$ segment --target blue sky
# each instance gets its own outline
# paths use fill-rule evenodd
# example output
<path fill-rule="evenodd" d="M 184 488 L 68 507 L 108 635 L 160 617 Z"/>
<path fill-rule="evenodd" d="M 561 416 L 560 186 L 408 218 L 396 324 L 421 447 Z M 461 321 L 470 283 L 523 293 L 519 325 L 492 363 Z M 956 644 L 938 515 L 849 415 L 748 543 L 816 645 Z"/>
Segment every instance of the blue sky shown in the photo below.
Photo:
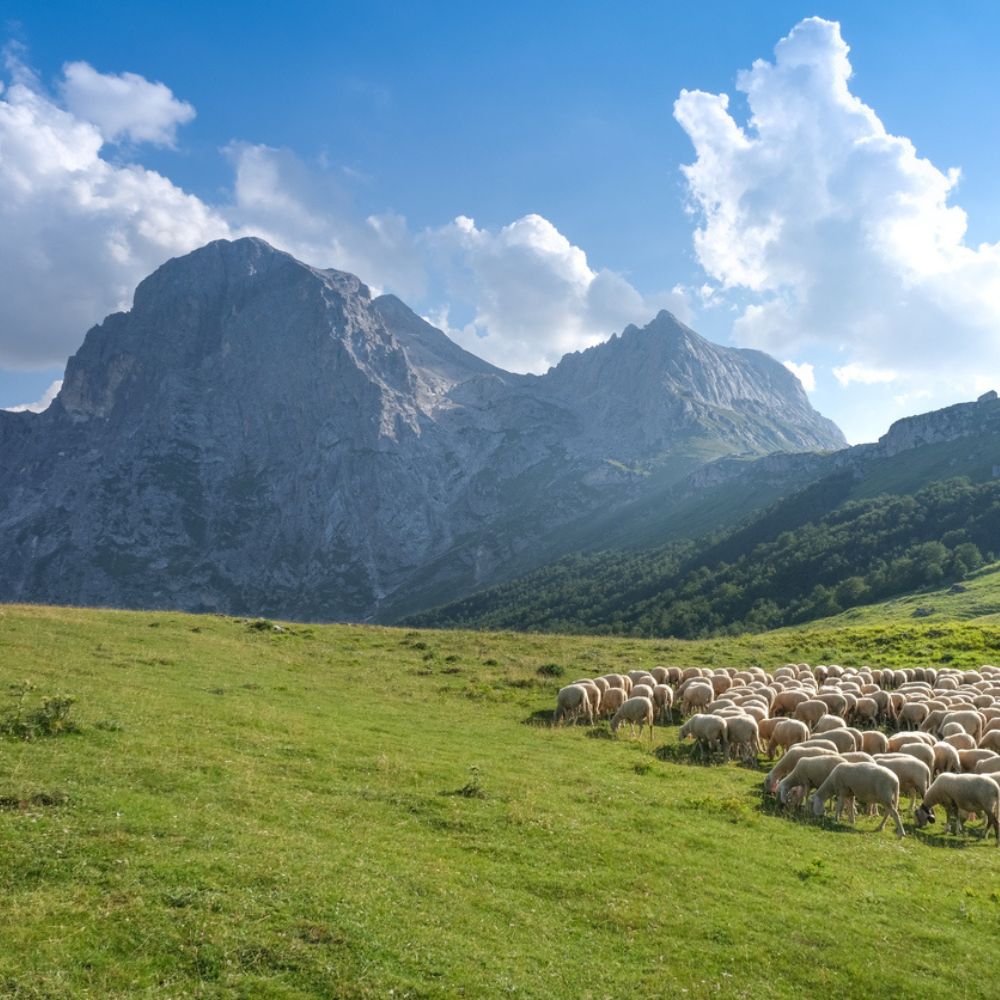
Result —
<path fill-rule="evenodd" d="M 0 40 L 9 43 L 3 100 L 14 102 L 17 80 L 38 96 L 31 114 L 98 120 L 100 153 L 119 184 L 133 166 L 157 172 L 173 186 L 165 212 L 185 220 L 168 234 L 130 236 L 102 272 L 87 242 L 109 240 L 110 221 L 97 228 L 76 202 L 58 217 L 64 194 L 29 189 L 6 227 L 23 241 L 61 239 L 59 258 L 13 263 L 19 244 L 0 235 L 0 292 L 21 293 L 22 307 L 0 308 L 0 407 L 37 400 L 61 371 L 62 360 L 143 273 L 204 236 L 259 231 L 316 264 L 354 269 L 376 286 L 395 290 L 467 346 L 508 367 L 539 367 L 665 305 L 713 340 L 765 348 L 781 360 L 812 366 L 812 401 L 858 441 L 873 438 L 898 416 L 965 398 L 986 386 L 1000 357 L 990 338 L 993 298 L 977 301 L 950 326 L 957 296 L 992 283 L 992 254 L 965 259 L 980 243 L 1000 240 L 996 56 L 1000 8 L 991 4 L 559 4 L 193 4 L 25 3 L 7 0 L 0 6 Z M 890 136 L 910 139 L 918 160 L 895 148 L 888 168 L 846 166 L 837 177 L 811 175 L 782 202 L 803 174 L 796 140 L 774 139 L 749 166 L 734 147 L 702 146 L 701 202 L 681 168 L 697 160 L 692 135 L 715 111 L 703 103 L 686 130 L 673 115 L 682 89 L 730 95 L 729 111 L 742 126 L 751 108 L 735 82 L 757 58 L 773 62 L 776 43 L 812 14 L 836 22 L 850 50 L 850 92 L 871 109 Z M 885 204 L 923 198 L 921 211 L 899 231 L 908 247 L 921 243 L 909 226 L 950 229 L 946 206 L 965 209 L 965 234 L 933 238 L 937 263 L 883 247 L 874 266 L 858 236 L 886 229 Z M 126 94 L 133 120 L 115 135 L 95 103 L 103 78 L 125 73 L 164 83 L 172 94 L 157 138 L 135 126 L 135 115 L 157 113 L 139 84 Z M 749 240 L 764 218 L 783 220 L 787 234 L 810 198 L 809 184 L 841 192 L 843 199 L 764 258 L 729 260 L 722 244 Z M 799 78 L 759 79 L 789 117 Z M 923 174 L 910 189 L 921 157 L 939 171 L 962 169 L 945 196 Z M 711 220 L 709 203 L 762 204 L 759 216 Z M 68 301 L 24 320 L 31 288 Z M 969 348 L 951 370 L 937 336 Z M 199 201 L 196 220 L 169 206 L 186 192 Z M 815 118 L 840 135 L 840 110 L 822 106 Z M 824 34 L 815 67 L 836 58 L 836 39 Z M 67 82 L 66 63 L 84 63 L 99 75 Z M 903 195 L 874 190 L 895 169 Z M 546 303 L 537 317 L 518 314 L 518 302 Z M 769 156 L 789 159 L 776 175 L 759 166 Z M 711 157 L 726 161 L 725 177 L 707 176 Z M 841 156 L 818 139 L 813 158 Z M 699 227 L 708 233 L 699 252 L 692 237 Z M 131 227 L 140 209 L 120 208 Z M 855 309 L 839 310 L 860 286 Z M 814 272 L 792 275 L 801 258 Z M 268 207 L 287 197 L 290 210 Z M 187 121 L 179 101 L 197 112 Z"/>

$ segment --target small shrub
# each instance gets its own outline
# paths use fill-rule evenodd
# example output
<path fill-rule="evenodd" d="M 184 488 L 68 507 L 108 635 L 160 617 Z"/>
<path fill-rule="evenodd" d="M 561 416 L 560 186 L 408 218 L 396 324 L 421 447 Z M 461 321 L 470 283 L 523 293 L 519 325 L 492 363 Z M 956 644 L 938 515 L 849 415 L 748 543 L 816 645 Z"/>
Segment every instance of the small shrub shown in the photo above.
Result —
<path fill-rule="evenodd" d="M 486 793 L 481 783 L 479 768 L 474 765 L 469 767 L 470 778 L 468 782 L 462 787 L 452 791 L 441 793 L 445 795 L 467 798 L 486 799 Z"/>
<path fill-rule="evenodd" d="M 34 688 L 30 681 L 11 687 L 16 699 L 16 706 L 0 717 L 0 735 L 28 741 L 42 737 L 61 735 L 78 731 L 78 726 L 68 717 L 76 699 L 71 696 L 63 694 L 50 696 L 43 699 L 39 707 L 32 709 L 26 707 L 27 697 Z"/>
<path fill-rule="evenodd" d="M 564 668 L 558 664 L 554 663 L 547 663 L 539 667 L 536 672 L 540 676 L 544 677 L 557 678 L 563 676 L 565 672 Z"/>

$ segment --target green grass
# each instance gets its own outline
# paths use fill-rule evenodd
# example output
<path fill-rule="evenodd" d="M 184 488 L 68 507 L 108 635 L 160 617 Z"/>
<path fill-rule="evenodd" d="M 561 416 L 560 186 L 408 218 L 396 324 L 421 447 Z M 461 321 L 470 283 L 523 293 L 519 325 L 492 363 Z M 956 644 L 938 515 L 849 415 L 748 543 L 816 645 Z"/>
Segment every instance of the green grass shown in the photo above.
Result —
<path fill-rule="evenodd" d="M 6 606 L 0 609 L 0 703 L 8 686 L 30 678 L 38 695 L 69 693 L 80 732 L 31 742 L 0 740 L 0 997 L 695 997 L 990 996 L 1000 990 L 1000 970 L 991 958 L 1000 928 L 1000 852 L 973 838 L 914 834 L 901 843 L 863 819 L 856 829 L 782 818 L 759 805 L 760 774 L 737 767 L 693 767 L 671 728 L 657 728 L 654 747 L 579 727 L 554 730 L 542 723 L 560 684 L 581 675 L 662 663 L 858 662 L 875 629 L 882 628 L 882 662 L 926 662 L 937 653 L 983 662 L 1000 647 L 1000 628 L 959 623 L 947 639 L 970 647 L 959 654 L 920 624 L 821 628 L 699 643 L 394 630 L 343 626 L 291 626 L 283 634 L 228 618 Z"/>

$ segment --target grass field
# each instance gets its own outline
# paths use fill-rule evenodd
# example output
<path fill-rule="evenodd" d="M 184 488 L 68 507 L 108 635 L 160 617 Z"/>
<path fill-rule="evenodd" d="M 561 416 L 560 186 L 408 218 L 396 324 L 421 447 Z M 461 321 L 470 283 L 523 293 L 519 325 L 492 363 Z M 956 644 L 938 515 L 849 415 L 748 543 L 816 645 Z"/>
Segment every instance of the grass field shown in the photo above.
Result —
<path fill-rule="evenodd" d="M 1000 990 L 1000 852 L 976 839 L 913 832 L 902 842 L 863 819 L 857 829 L 784 818 L 760 807 L 761 774 L 737 766 L 695 767 L 675 744 L 675 728 L 657 728 L 653 747 L 584 727 L 553 730 L 543 723 L 559 685 L 582 675 L 660 663 L 776 666 L 788 659 L 848 663 L 985 662 L 1000 659 L 1000 627 L 989 622 L 829 625 L 748 638 L 694 643 L 294 625 L 281 633 L 229 618 L 7 606 L 0 609 L 0 715 L 7 686 L 30 679 L 33 700 L 61 691 L 75 696 L 79 733 L 28 742 L 0 739 L 0 997 L 693 997 L 995 996 Z"/>

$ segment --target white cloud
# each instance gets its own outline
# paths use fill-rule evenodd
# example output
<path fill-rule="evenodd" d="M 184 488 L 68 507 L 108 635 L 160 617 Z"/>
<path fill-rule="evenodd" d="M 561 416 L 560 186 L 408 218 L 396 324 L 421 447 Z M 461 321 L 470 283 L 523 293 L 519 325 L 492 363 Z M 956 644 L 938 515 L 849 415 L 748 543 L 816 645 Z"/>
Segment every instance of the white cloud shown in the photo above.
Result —
<path fill-rule="evenodd" d="M 8 412 L 25 412 L 25 411 L 37 413 L 44 412 L 49 406 L 58 394 L 62 385 L 62 380 L 54 380 L 38 401 L 31 403 L 18 405 L 5 408 Z"/>
<path fill-rule="evenodd" d="M 64 77 L 59 86 L 66 108 L 79 119 L 96 125 L 107 142 L 116 142 L 124 138 L 136 142 L 145 142 L 174 147 L 177 128 L 195 118 L 195 108 L 190 104 L 175 98 L 169 88 L 160 82 L 151 82 L 134 73 L 102 74 L 85 62 L 66 63 L 63 69 Z"/>
<path fill-rule="evenodd" d="M 895 382 L 899 378 L 898 373 L 892 370 L 867 367 L 855 361 L 847 365 L 834 367 L 832 371 L 834 376 L 841 386 L 846 387 L 854 383 L 865 385 L 871 385 Z"/>
<path fill-rule="evenodd" d="M 737 89 L 746 95 L 751 113 L 745 128 L 731 115 L 727 96 L 684 90 L 675 104 L 675 116 L 694 144 L 696 161 L 683 168 L 699 224 L 693 242 L 704 271 L 743 309 L 734 326 L 734 339 L 784 354 L 818 347 L 842 359 L 840 384 L 886 382 L 889 371 L 912 392 L 931 386 L 940 395 L 944 371 L 951 391 L 971 395 L 977 373 L 1000 366 L 1000 245 L 966 246 L 966 213 L 949 202 L 959 178 L 958 170 L 942 170 L 918 154 L 911 140 L 888 133 L 876 113 L 849 90 L 851 66 L 838 23 L 811 17 L 799 23 L 775 48 L 775 61 L 759 60 L 737 77 Z"/>
<path fill-rule="evenodd" d="M 543 372 L 565 354 L 597 344 L 629 323 L 647 323 L 660 308 L 667 308 L 687 319 L 689 311 L 684 297 L 676 291 L 646 298 L 622 276 L 610 270 L 592 268 L 584 251 L 570 242 L 550 221 L 532 213 L 496 230 L 478 228 L 473 219 L 460 215 L 452 223 L 424 235 L 424 242 L 433 250 L 435 266 L 442 267 L 451 301 L 472 310 L 472 321 L 459 328 L 447 328 L 451 336 L 468 349 L 502 367 L 518 371 Z M 439 312 L 438 317 L 447 323 L 449 312 Z"/>
<path fill-rule="evenodd" d="M 0 366 L 38 369 L 61 363 L 78 347 L 88 327 L 113 311 L 128 307 L 135 284 L 166 259 L 231 232 L 221 215 L 159 174 L 136 164 L 113 164 L 100 156 L 105 137 L 97 126 L 72 114 L 43 93 L 30 73 L 14 64 L 11 83 L 0 95 L 0 329 Z"/>
<path fill-rule="evenodd" d="M 796 363 L 789 360 L 783 361 L 783 365 L 797 377 L 806 391 L 810 392 L 814 391 L 816 387 L 815 370 L 814 365 L 810 363 Z"/>

